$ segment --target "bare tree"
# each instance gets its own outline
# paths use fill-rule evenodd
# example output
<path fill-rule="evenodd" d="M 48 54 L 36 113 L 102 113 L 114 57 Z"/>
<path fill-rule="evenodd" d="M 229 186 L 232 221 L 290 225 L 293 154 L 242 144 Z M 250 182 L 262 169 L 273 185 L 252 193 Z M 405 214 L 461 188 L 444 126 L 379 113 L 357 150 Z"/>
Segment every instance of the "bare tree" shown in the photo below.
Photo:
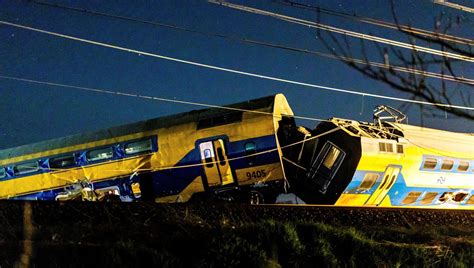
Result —
<path fill-rule="evenodd" d="M 399 22 L 395 7 L 392 1 L 392 14 L 395 21 L 394 25 L 396 30 L 404 35 L 412 46 L 410 50 L 402 49 L 391 46 L 383 47 L 378 43 L 373 42 L 370 51 L 366 42 L 361 40 L 358 52 L 347 37 L 317 30 L 317 35 L 327 49 L 347 65 L 368 77 L 383 82 L 396 90 L 408 93 L 413 99 L 435 103 L 444 103 L 450 105 L 434 105 L 435 109 L 420 107 L 423 116 L 439 116 L 439 109 L 450 114 L 469 119 L 474 119 L 474 113 L 470 110 L 453 107 L 452 103 L 456 102 L 468 107 L 473 107 L 472 93 L 474 88 L 474 80 L 464 78 L 462 65 L 466 63 L 465 58 L 471 65 L 474 58 L 473 48 L 474 40 L 448 35 L 453 25 L 460 26 L 464 21 L 459 17 L 454 18 L 441 15 L 434 17 L 434 31 L 426 31 L 403 25 Z M 416 49 L 416 43 L 423 43 L 427 47 L 435 47 L 447 55 L 440 56 L 423 53 Z M 435 70 L 439 73 L 440 83 L 433 83 L 429 78 L 429 70 Z M 372 61 L 375 55 L 383 64 L 374 65 Z M 461 56 L 459 60 L 448 56 L 451 52 Z M 322 16 L 319 9 L 315 8 L 318 14 L 317 19 L 319 24 Z M 363 62 L 354 58 L 356 53 L 363 56 Z M 411 72 L 401 72 L 396 69 L 400 67 Z M 402 108 L 407 108 L 408 104 L 403 104 Z M 371 59 L 368 58 L 369 50 Z"/>

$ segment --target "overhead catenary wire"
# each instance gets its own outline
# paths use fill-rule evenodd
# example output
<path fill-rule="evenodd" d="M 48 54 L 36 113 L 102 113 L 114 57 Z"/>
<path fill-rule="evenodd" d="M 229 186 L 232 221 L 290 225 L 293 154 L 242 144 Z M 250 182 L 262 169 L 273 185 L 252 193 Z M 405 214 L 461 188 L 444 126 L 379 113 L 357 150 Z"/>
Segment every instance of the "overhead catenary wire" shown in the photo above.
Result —
<path fill-rule="evenodd" d="M 470 13 L 474 13 L 474 8 L 472 8 L 467 6 L 461 5 L 457 3 L 453 3 L 446 0 L 432 0 L 434 4 L 444 5 L 445 6 L 462 11 L 468 12 Z"/>
<path fill-rule="evenodd" d="M 105 43 L 67 35 L 55 32 L 40 29 L 6 21 L 0 20 L 0 24 L 7 25 L 23 29 L 37 32 L 54 36 L 76 41 L 95 45 L 141 55 L 177 62 L 190 65 L 237 74 L 269 80 L 302 86 L 327 90 L 334 92 L 337 92 L 356 95 L 362 95 L 369 97 L 412 103 L 441 107 L 447 107 L 457 109 L 474 110 L 474 107 L 441 103 L 434 103 L 425 101 L 413 100 L 404 98 L 394 97 L 378 94 L 374 94 L 370 93 L 325 86 L 309 83 L 302 82 L 254 73 L 207 64 L 186 60 L 138 50 Z"/>
<path fill-rule="evenodd" d="M 57 83 L 21 78 L 17 77 L 7 76 L 0 75 L 0 79 L 5 79 L 24 82 L 39 84 L 50 86 L 61 87 L 93 92 L 121 96 L 138 98 L 142 99 L 159 101 L 166 102 L 176 103 L 188 105 L 205 107 L 210 108 L 214 108 L 233 111 L 237 111 L 251 113 L 267 115 L 278 118 L 282 117 L 272 113 L 253 110 L 243 109 L 225 106 L 216 105 L 204 103 L 193 102 L 181 100 L 152 96 L 143 95 L 121 91 L 109 90 L 88 87 L 69 85 Z M 311 117 L 295 115 L 290 116 L 297 119 L 313 121 L 326 122 L 331 122 L 331 120 L 328 120 Z M 392 133 L 376 127 L 368 125 L 369 128 L 374 129 L 399 138 L 406 138 L 402 136 Z M 427 149 L 416 144 L 408 140 L 412 144 L 423 149 Z M 296 143 L 297 144 L 305 141 L 301 141 Z M 284 145 L 282 148 L 286 148 Z"/>
<path fill-rule="evenodd" d="M 0 75 L 0 78 L 12 80 L 52 86 L 69 88 L 100 93 L 111 94 L 121 96 L 131 97 L 144 99 L 161 101 L 184 104 L 189 105 L 228 110 L 237 111 L 267 115 L 274 117 L 281 118 L 281 116 L 272 113 L 253 110 L 243 109 L 231 107 L 208 104 L 172 99 L 142 95 L 118 91 L 114 91 L 95 88 L 76 86 L 42 81 L 6 76 Z M 341 129 L 341 125 L 337 127 L 325 132 L 301 141 L 296 142 L 281 147 L 282 150 L 311 140 L 316 139 Z M 398 138 L 403 138 L 413 145 L 417 147 L 431 151 L 431 149 L 416 144 L 405 137 L 389 132 L 387 132 L 382 129 L 377 128 L 377 130 L 397 137 Z M 326 120 L 310 117 L 291 115 L 293 117 L 299 119 L 324 122 L 331 122 L 330 120 Z M 194 164 L 192 165 L 180 166 L 160 167 L 159 169 L 172 169 L 193 167 L 203 165 L 201 164 Z M 243 158 L 268 153 L 278 149 L 271 149 L 273 150 L 264 151 L 254 154 L 242 157 L 233 158 L 232 160 L 238 160 Z M 368 126 L 371 128 L 376 128 L 375 126 Z M 136 171 L 142 171 L 144 170 L 137 169 Z"/>
<path fill-rule="evenodd" d="M 234 4 L 223 1 L 215 0 L 208 0 L 208 2 L 243 11 L 247 12 L 271 17 L 296 24 L 340 34 L 357 38 L 376 42 L 420 52 L 427 53 L 443 57 L 461 60 L 470 62 L 474 62 L 474 57 L 434 49 L 408 43 L 401 42 L 368 34 L 365 34 L 336 27 L 324 24 L 301 19 L 264 10 L 253 8 L 247 6 Z"/>
<path fill-rule="evenodd" d="M 104 89 L 79 86 L 65 84 L 52 82 L 48 81 L 43 81 L 23 78 L 17 77 L 0 75 L 0 79 L 5 79 L 44 85 L 51 86 L 68 88 L 99 93 L 130 97 L 138 98 L 142 99 L 159 101 L 175 103 L 212 108 L 234 111 L 245 112 L 266 115 L 281 118 L 281 116 L 268 112 L 231 107 L 204 103 L 173 99 L 166 98 L 153 96 L 144 95 L 133 93 L 120 91 L 116 91 Z M 287 115 L 298 119 L 323 122 L 328 120 L 310 117 L 294 115 Z M 284 113 L 283 116 L 287 116 Z"/>
<path fill-rule="evenodd" d="M 381 63 L 344 56 L 337 56 L 332 54 L 282 45 L 269 42 L 262 41 L 236 36 L 231 36 L 218 33 L 199 30 L 173 24 L 134 18 L 125 16 L 79 8 L 56 4 L 48 3 L 40 1 L 33 1 L 33 3 L 44 6 L 56 8 L 76 12 L 98 16 L 105 17 L 160 27 L 211 37 L 224 39 L 232 41 L 256 45 L 306 54 L 316 56 L 324 57 L 337 60 L 341 60 L 347 62 L 351 62 L 362 65 L 366 65 L 408 73 L 455 82 L 474 85 L 474 79 L 462 77 L 457 77 L 450 75 L 431 72 L 414 68 L 409 68 L 401 66 Z M 340 14 L 352 18 L 353 16 L 342 13 Z M 278 1 L 278 3 L 287 3 L 287 1 Z M 368 18 L 361 18 L 363 21 L 371 19 Z M 326 11 L 324 8 L 320 10 Z"/>
<path fill-rule="evenodd" d="M 276 0 L 276 3 L 293 7 L 310 10 L 334 16 L 336 16 L 352 20 L 387 28 L 401 31 L 418 35 L 422 35 L 428 37 L 445 41 L 468 45 L 474 45 L 474 40 L 472 39 L 455 36 L 439 32 L 435 32 L 414 27 L 400 24 L 393 23 L 382 20 L 341 12 L 308 4 L 302 3 L 286 0 Z"/>

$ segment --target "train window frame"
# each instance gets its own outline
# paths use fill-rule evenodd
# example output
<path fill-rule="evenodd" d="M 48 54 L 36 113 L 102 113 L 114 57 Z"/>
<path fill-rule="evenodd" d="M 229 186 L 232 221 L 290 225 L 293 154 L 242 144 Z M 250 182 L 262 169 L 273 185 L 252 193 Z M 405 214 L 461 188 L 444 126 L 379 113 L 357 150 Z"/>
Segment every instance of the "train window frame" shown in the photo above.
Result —
<path fill-rule="evenodd" d="M 458 168 L 457 166 L 457 171 L 462 172 L 468 172 L 468 171 L 470 167 L 470 162 L 468 161 L 459 161 Z M 464 168 L 461 168 L 462 167 Z"/>
<path fill-rule="evenodd" d="M 458 192 L 454 194 L 453 201 L 459 203 L 463 202 L 467 197 L 469 194 L 466 192 Z"/>
<path fill-rule="evenodd" d="M 455 161 L 451 159 L 443 159 L 441 166 L 441 170 L 448 171 L 452 170 L 454 166 Z"/>
<path fill-rule="evenodd" d="M 125 143 L 123 146 L 123 152 L 125 155 L 126 156 L 132 156 L 151 153 L 153 152 L 153 140 L 152 138 L 148 138 L 146 139 L 142 139 Z M 144 149 L 136 151 L 128 152 L 127 153 L 128 146 L 133 145 L 131 144 L 136 144 L 145 143 L 143 142 L 148 142 L 149 147 L 144 147 Z"/>
<path fill-rule="evenodd" d="M 204 158 L 206 165 L 206 167 L 210 168 L 213 167 L 214 163 L 213 159 L 214 157 L 212 153 L 211 149 L 206 149 L 202 152 L 204 153 Z"/>
<path fill-rule="evenodd" d="M 431 158 L 425 158 L 423 162 L 423 169 L 428 170 L 435 170 L 438 164 L 438 160 L 439 159 L 430 157 Z M 433 164 L 434 162 L 434 166 Z"/>
<path fill-rule="evenodd" d="M 306 175 L 307 178 L 314 180 L 316 184 L 320 188 L 319 191 L 323 194 L 325 194 L 335 175 L 338 171 L 342 164 L 346 156 L 346 152 L 340 148 L 330 141 L 326 141 L 321 150 L 316 158 L 313 162 L 309 170 Z M 340 152 L 335 159 L 329 169 L 328 166 L 323 164 L 324 163 L 328 164 L 326 161 L 330 152 L 332 148 L 336 148 Z"/>
<path fill-rule="evenodd" d="M 362 181 L 357 188 L 359 190 L 368 190 L 372 188 L 380 177 L 380 174 L 376 173 L 366 173 L 363 180 Z M 362 185 L 366 184 L 365 185 L 365 186 Z"/>
<path fill-rule="evenodd" d="M 40 168 L 38 161 L 34 160 L 36 161 L 31 161 L 17 164 L 13 166 L 14 174 L 17 175 L 22 175 L 34 173 L 38 172 Z M 33 164 L 33 168 L 31 169 L 26 168 L 25 170 L 19 170 L 19 167 L 26 166 L 29 164 Z"/>
<path fill-rule="evenodd" d="M 67 154 L 69 155 L 64 155 L 53 157 L 49 159 L 48 164 L 50 169 L 63 169 L 73 167 L 77 165 L 77 161 L 75 155 L 73 154 Z M 51 164 L 55 161 L 66 159 L 66 158 L 73 159 L 72 164 L 68 164 L 64 165 L 63 164 L 59 166 L 53 167 Z M 64 162 L 63 160 L 62 163 Z"/>
<path fill-rule="evenodd" d="M 247 156 L 255 154 L 257 150 L 256 146 L 254 142 L 248 142 L 244 144 L 245 155 Z"/>
<path fill-rule="evenodd" d="M 420 201 L 420 204 L 425 205 L 432 204 L 436 198 L 439 194 L 438 192 L 426 192 L 423 196 Z"/>
<path fill-rule="evenodd" d="M 405 205 L 415 204 L 420 196 L 421 196 L 422 192 L 416 191 L 410 191 L 402 201 L 402 204 Z"/>
<path fill-rule="evenodd" d="M 382 152 L 386 152 L 386 143 L 382 142 L 379 142 L 379 151 Z"/>
<path fill-rule="evenodd" d="M 385 142 L 379 142 L 379 152 L 384 153 L 392 154 L 397 153 L 403 153 L 403 149 L 403 145 L 398 144 L 384 141 Z M 399 146 L 401 146 L 402 148 L 400 152 Z"/>
<path fill-rule="evenodd" d="M 398 144 L 396 145 L 397 151 L 397 153 L 402 154 L 404 153 L 404 146 L 402 144 Z"/>
<path fill-rule="evenodd" d="M 450 201 L 454 200 L 453 199 L 453 196 L 454 192 L 443 192 L 441 196 L 438 198 L 439 202 L 444 203 Z"/>
<path fill-rule="evenodd" d="M 0 179 L 2 179 L 6 178 L 7 174 L 6 169 L 5 167 L 0 167 Z"/>
<path fill-rule="evenodd" d="M 113 159 L 115 156 L 115 152 L 113 147 L 111 146 L 107 146 L 109 147 L 94 148 L 96 149 L 88 150 L 86 153 L 86 160 L 89 162 L 96 162 L 108 160 Z M 91 153 L 98 151 L 103 151 L 106 150 L 110 150 L 112 153 L 113 154 L 109 157 L 102 157 L 92 158 L 90 157 Z"/>

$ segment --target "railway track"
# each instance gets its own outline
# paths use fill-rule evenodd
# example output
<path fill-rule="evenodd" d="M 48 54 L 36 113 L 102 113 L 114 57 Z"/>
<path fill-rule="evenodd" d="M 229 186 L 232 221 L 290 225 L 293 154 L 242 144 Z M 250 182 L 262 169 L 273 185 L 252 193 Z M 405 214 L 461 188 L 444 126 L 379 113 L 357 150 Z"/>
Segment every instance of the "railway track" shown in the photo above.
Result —
<path fill-rule="evenodd" d="M 323 222 L 329 224 L 351 226 L 403 226 L 407 227 L 438 226 L 474 227 L 474 210 L 429 209 L 409 208 L 348 207 L 285 205 L 248 205 L 226 204 L 166 204 L 144 203 L 106 203 L 84 202 L 57 202 L 1 201 L 0 206 L 0 223 L 4 226 L 21 226 L 24 222 L 24 206 L 29 206 L 32 221 L 35 225 L 42 226 L 53 225 L 58 223 L 62 225 L 84 223 L 83 227 L 107 224 L 133 225 L 143 223 L 152 225 L 170 221 L 192 221 L 215 225 L 224 223 L 237 225 L 262 220 L 291 221 L 306 221 Z"/>

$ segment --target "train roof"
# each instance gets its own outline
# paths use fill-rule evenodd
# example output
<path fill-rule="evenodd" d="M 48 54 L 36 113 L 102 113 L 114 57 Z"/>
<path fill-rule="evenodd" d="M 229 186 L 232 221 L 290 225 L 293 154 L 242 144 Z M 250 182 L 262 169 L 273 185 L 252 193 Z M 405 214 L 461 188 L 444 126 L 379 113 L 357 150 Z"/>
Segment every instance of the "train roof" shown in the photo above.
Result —
<path fill-rule="evenodd" d="M 288 106 L 285 97 L 281 94 L 274 95 L 225 106 L 230 109 L 220 108 L 214 108 L 197 110 L 173 115 L 156 118 L 119 126 L 110 128 L 63 137 L 39 142 L 6 149 L 0 151 L 0 161 L 15 157 L 43 152 L 69 146 L 80 145 L 99 140 L 111 139 L 136 133 L 150 131 L 182 124 L 204 121 L 214 118 L 227 116 L 231 117 L 246 110 L 256 110 L 266 113 L 274 113 L 276 110 L 281 111 L 283 107 Z"/>
<path fill-rule="evenodd" d="M 372 123 L 337 118 L 333 118 L 328 121 L 338 127 L 343 131 L 348 134 L 355 137 L 361 137 L 379 139 L 386 139 L 403 140 L 416 146 L 436 154 L 443 154 L 455 157 L 464 158 L 474 158 L 474 136 L 470 133 L 460 133 L 441 130 L 404 124 L 389 122 L 383 122 L 382 126 Z"/>
<path fill-rule="evenodd" d="M 466 133 L 459 133 L 435 129 L 402 124 L 392 123 L 402 130 L 404 137 L 409 143 L 430 151 L 438 151 L 443 152 L 447 155 L 462 158 L 467 158 L 474 159 L 474 135 Z"/>

